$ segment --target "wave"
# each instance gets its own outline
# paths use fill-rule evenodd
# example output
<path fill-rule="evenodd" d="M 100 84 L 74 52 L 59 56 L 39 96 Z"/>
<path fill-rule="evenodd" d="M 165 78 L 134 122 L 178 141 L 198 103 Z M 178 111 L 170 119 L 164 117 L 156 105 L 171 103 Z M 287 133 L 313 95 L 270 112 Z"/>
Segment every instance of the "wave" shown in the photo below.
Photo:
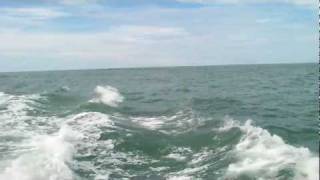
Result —
<path fill-rule="evenodd" d="M 28 115 L 28 111 L 34 110 L 30 104 L 33 104 L 37 96 L 31 95 L 18 96 L 6 94 L 7 99 L 3 104 L 6 108 L 0 112 L 1 126 L 1 130 L 0 137 L 9 139 L 0 143 L 1 146 L 7 147 L 7 151 L 1 151 L 9 158 L 5 161 L 1 161 L 2 168 L 0 174 L 0 179 L 25 180 L 34 180 L 51 179 L 55 180 L 62 179 L 69 180 L 73 179 L 72 171 L 68 167 L 67 162 L 71 160 L 71 156 L 73 147 L 66 139 L 67 135 L 71 132 L 65 127 L 61 128 L 57 133 L 51 135 L 47 135 L 47 131 L 51 131 L 55 129 L 53 117 L 35 117 Z M 38 123 L 43 125 L 37 126 Z M 13 142 L 12 139 L 16 139 Z"/>
<path fill-rule="evenodd" d="M 82 151 L 82 153 L 91 153 L 86 151 L 92 151 L 93 147 L 97 146 L 97 142 L 102 132 L 101 128 L 113 127 L 113 122 L 109 120 L 108 116 L 100 113 L 91 112 L 87 112 L 71 116 L 64 119 L 60 125 L 58 132 L 51 134 L 37 134 L 32 138 L 23 142 L 19 147 L 23 147 L 27 150 L 16 158 L 7 163 L 6 167 L 0 174 L 0 179 L 25 180 L 41 180 L 45 179 L 56 180 L 71 180 L 76 179 L 72 169 L 72 165 L 75 163 L 73 157 L 78 151 Z M 112 140 L 107 140 L 102 143 L 105 150 L 113 149 L 114 145 Z"/>
<path fill-rule="evenodd" d="M 13 95 L 0 92 L 0 137 L 10 137 L 19 136 L 24 137 L 30 135 L 31 137 L 34 133 L 27 133 L 30 124 L 32 119 L 39 120 L 45 120 L 41 117 L 33 117 L 28 113 L 35 110 L 35 106 L 39 105 L 35 102 L 42 97 L 38 94 L 22 95 Z M 0 142 L 0 146 L 3 143 L 8 143 L 6 141 Z M 43 126 L 38 127 L 42 128 Z M 47 121 L 50 123 L 52 122 Z"/>
<path fill-rule="evenodd" d="M 32 110 L 34 109 L 30 106 L 35 104 L 35 102 L 33 102 L 41 97 L 39 94 L 23 95 L 12 95 L 1 92 L 0 93 L 0 106 L 4 107 L 4 109 L 0 112 L 3 114 L 9 114 L 18 116 L 19 115 L 26 115 L 26 114 L 28 110 Z"/>
<path fill-rule="evenodd" d="M 94 88 L 95 97 L 88 102 L 97 103 L 101 103 L 112 107 L 116 107 L 120 104 L 119 103 L 123 102 L 124 98 L 117 89 L 111 86 L 96 86 L 95 90 Z"/>
<path fill-rule="evenodd" d="M 126 149 L 126 146 L 130 146 L 132 141 L 137 142 L 136 135 L 142 132 L 129 126 L 121 126 L 121 119 L 125 124 L 129 121 L 145 129 L 151 130 L 147 133 L 156 133 L 158 137 L 175 137 L 178 133 L 181 138 L 185 132 L 189 132 L 204 125 L 207 121 L 198 117 L 192 110 L 183 110 L 167 116 L 133 117 L 122 115 L 123 119 L 116 114 L 105 114 L 97 112 L 83 112 L 65 117 L 57 117 L 53 116 L 47 117 L 32 116 L 28 112 L 33 110 L 41 95 L 11 95 L 0 92 L 0 137 L 12 136 L 18 138 L 23 137 L 22 141 L 16 142 L 2 141 L 0 145 L 10 150 L 2 152 L 7 158 L 0 163 L 0 179 L 25 180 L 69 180 L 78 179 L 76 176 L 77 172 L 84 170 L 97 180 L 108 179 L 108 177 L 120 177 L 133 178 L 138 176 L 134 172 L 130 172 L 123 167 L 133 167 L 137 166 L 150 167 L 150 173 L 158 174 L 162 178 L 174 180 L 202 178 L 209 172 L 216 171 L 217 176 L 224 176 L 220 179 L 257 179 L 266 180 L 273 179 L 278 180 L 287 178 L 298 180 L 311 180 L 319 178 L 318 170 L 319 166 L 317 157 L 309 149 L 288 144 L 280 137 L 272 134 L 265 129 L 252 125 L 252 121 L 248 120 L 244 124 L 231 119 L 226 120 L 224 125 L 217 129 L 206 131 L 203 137 L 210 136 L 208 142 L 201 139 L 205 144 L 199 149 L 193 147 L 191 141 L 187 139 L 189 143 L 171 144 L 161 152 L 161 157 L 155 157 L 144 154 L 140 145 Z M 115 107 L 124 100 L 116 89 L 97 86 L 98 91 L 101 95 L 97 96 L 95 102 L 103 103 L 100 99 L 106 98 L 109 106 Z M 241 137 L 232 144 L 225 144 L 221 147 L 214 146 L 215 137 L 223 138 L 224 132 L 228 133 L 236 129 Z M 174 162 L 182 165 L 176 168 L 161 162 Z M 10 148 L 18 151 L 13 153 Z M 92 157 L 97 162 L 91 162 Z M 107 92 L 111 89 L 112 93 Z"/>
<path fill-rule="evenodd" d="M 141 164 L 146 163 L 143 156 L 128 152 L 112 152 L 117 140 L 106 137 L 101 137 L 106 133 L 116 131 L 118 127 L 114 125 L 113 121 L 109 119 L 109 115 L 96 112 L 83 112 L 65 117 L 48 116 L 47 117 L 34 116 L 28 112 L 35 110 L 38 100 L 42 96 L 38 95 L 11 95 L 0 92 L 0 137 L 7 140 L 0 142 L 0 146 L 6 147 L 0 154 L 7 156 L 0 161 L 0 179 L 25 180 L 41 180 L 45 179 L 56 180 L 69 180 L 78 179 L 75 171 L 92 171 L 92 175 L 96 180 L 105 179 L 112 173 L 128 177 L 132 176 L 126 171 L 115 167 L 130 164 Z M 77 158 L 91 157 L 95 157 L 105 165 L 110 166 L 110 168 L 103 168 L 94 164 L 79 160 Z M 10 140 L 14 138 L 19 140 L 17 141 Z"/>
<path fill-rule="evenodd" d="M 140 126 L 147 129 L 152 130 L 157 130 L 165 134 L 178 134 L 187 132 L 192 130 L 202 125 L 203 125 L 205 120 L 195 116 L 193 111 L 191 110 L 182 110 L 184 111 L 179 111 L 174 114 L 170 116 L 155 116 L 147 117 L 149 116 L 133 117 L 129 117 L 130 120 Z"/>
<path fill-rule="evenodd" d="M 0 163 L 0 179 L 23 180 L 41 180 L 45 179 L 56 180 L 73 180 L 75 177 L 72 167 L 74 162 L 73 156 L 77 153 L 80 147 L 83 149 L 87 146 L 91 146 L 90 142 L 95 143 L 101 132 L 100 127 L 111 127 L 112 123 L 108 118 L 108 116 L 100 113 L 82 113 L 62 118 L 51 116 L 46 117 L 34 116 L 28 112 L 35 110 L 39 104 L 37 103 L 40 98 L 45 98 L 38 94 L 24 95 L 12 95 L 0 92 L 0 138 L 7 139 L 0 142 L 0 147 L 7 147 L 2 149 L 1 154 L 6 157 Z M 113 148 L 113 141 L 104 141 L 104 148 Z"/>
<path fill-rule="evenodd" d="M 165 158 L 167 158 L 172 159 L 178 161 L 185 161 L 190 154 L 192 154 L 192 150 L 189 148 L 181 147 L 173 149 L 167 156 L 166 154 Z"/>
<path fill-rule="evenodd" d="M 244 133 L 239 142 L 239 143 L 235 145 L 233 152 L 236 159 L 236 162 L 230 164 L 227 169 L 226 174 L 226 178 L 236 178 L 245 176 L 258 178 L 262 180 L 275 179 L 283 179 L 280 174 L 282 172 L 292 172 L 291 179 L 302 180 L 300 179 L 310 180 L 319 179 L 318 169 L 319 169 L 318 159 L 316 155 L 312 154 L 308 148 L 302 147 L 296 147 L 285 143 L 285 141 L 279 136 L 270 134 L 268 131 L 260 127 L 253 126 L 251 120 L 246 121 L 243 125 L 236 121 L 228 119 L 223 127 L 219 128 L 219 131 L 228 131 L 234 128 L 238 128 Z"/>
<path fill-rule="evenodd" d="M 30 151 L 20 156 L 16 159 L 12 161 L 8 167 L 0 174 L 0 179 L 23 180 L 41 180 L 45 179 L 56 180 L 73 180 L 73 171 L 69 168 L 67 163 L 71 162 L 74 147 L 71 141 L 73 141 L 75 136 L 70 134 L 76 134 L 72 131 L 66 126 L 61 128 L 57 134 L 53 135 L 41 135 L 34 137 L 31 141 L 27 146 L 32 147 Z"/>

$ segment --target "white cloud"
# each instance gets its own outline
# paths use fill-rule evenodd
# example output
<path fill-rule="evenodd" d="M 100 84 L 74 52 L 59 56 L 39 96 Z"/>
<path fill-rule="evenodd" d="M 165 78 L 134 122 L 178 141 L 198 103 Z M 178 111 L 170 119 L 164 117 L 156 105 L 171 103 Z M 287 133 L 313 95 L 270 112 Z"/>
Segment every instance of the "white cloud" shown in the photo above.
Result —
<path fill-rule="evenodd" d="M 153 48 L 154 47 L 166 41 L 171 41 L 177 38 L 183 38 L 189 34 L 181 28 L 173 27 L 149 26 L 119 26 L 111 28 L 109 31 L 94 33 L 31 33 L 20 31 L 0 33 L 0 41 L 5 43 L 0 44 L 0 57 L 3 59 L 22 59 L 27 60 L 24 58 L 33 59 L 41 59 L 46 60 L 50 59 L 64 64 L 71 60 L 76 63 L 81 61 L 92 62 L 102 61 L 107 63 L 110 62 L 113 66 L 136 65 L 145 65 L 167 63 L 167 60 L 171 58 L 164 53 Z M 148 63 L 151 58 L 154 61 Z"/>
<path fill-rule="evenodd" d="M 318 7 L 317 5 L 318 1 L 314 0 L 177 0 L 176 1 L 185 3 L 189 3 L 208 4 L 215 4 L 213 3 L 222 4 L 251 4 L 270 3 L 281 3 L 288 4 L 299 5 L 308 7 L 312 7 L 316 8 Z"/>
<path fill-rule="evenodd" d="M 125 26 L 120 26 L 113 28 L 110 30 L 114 37 L 119 37 L 119 38 L 128 42 L 144 42 L 148 43 L 169 39 L 177 38 L 185 36 L 189 35 L 187 34 L 189 33 L 182 28 L 174 27 L 149 26 L 142 26 L 132 25 L 128 26 L 124 25 Z"/>
<path fill-rule="evenodd" d="M 45 20 L 49 19 L 62 17 L 67 15 L 66 13 L 59 11 L 47 8 L 37 8 L 33 7 L 31 8 L 0 8 L 0 12 L 2 17 L 19 18 L 29 19 L 38 20 Z"/>
<path fill-rule="evenodd" d="M 96 3 L 100 0 L 60 0 L 59 3 L 65 5 L 83 5 L 91 3 Z"/>
<path fill-rule="evenodd" d="M 71 15 L 66 12 L 64 12 L 58 9 L 50 8 L 31 7 L 19 8 L 18 7 L 14 8 L 2 7 L 4 8 L 0 8 L 0 33 L 11 32 L 9 31 L 15 32 L 25 30 L 27 29 L 32 30 L 43 28 L 49 28 L 48 24 L 51 22 L 60 18 L 63 18 Z"/>

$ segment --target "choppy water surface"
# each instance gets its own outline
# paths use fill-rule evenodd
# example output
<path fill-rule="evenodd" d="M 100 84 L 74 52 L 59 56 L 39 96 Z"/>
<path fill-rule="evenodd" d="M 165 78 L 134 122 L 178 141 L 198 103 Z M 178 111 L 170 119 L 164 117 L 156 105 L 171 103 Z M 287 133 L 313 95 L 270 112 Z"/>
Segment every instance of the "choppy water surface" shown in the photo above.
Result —
<path fill-rule="evenodd" d="M 317 64 L 297 64 L 295 65 L 262 65 L 135 69 L 72 71 L 11 73 L 0 73 L 0 180 L 68 180 L 147 179 L 156 180 L 223 179 L 298 180 L 318 180 L 317 111 Z"/>

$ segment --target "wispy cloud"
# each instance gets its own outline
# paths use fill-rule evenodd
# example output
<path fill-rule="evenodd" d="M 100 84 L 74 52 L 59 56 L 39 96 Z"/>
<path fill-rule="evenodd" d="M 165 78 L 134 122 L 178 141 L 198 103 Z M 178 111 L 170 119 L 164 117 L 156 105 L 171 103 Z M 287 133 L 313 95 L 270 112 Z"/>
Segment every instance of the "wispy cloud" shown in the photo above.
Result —
<path fill-rule="evenodd" d="M 148 43 L 166 40 L 170 39 L 171 40 L 175 38 L 180 38 L 188 35 L 188 33 L 185 29 L 177 27 L 172 27 L 154 26 L 122 25 L 123 26 L 115 27 L 111 28 L 110 34 L 111 32 L 113 37 L 117 37 L 128 42 L 150 42 Z"/>
<path fill-rule="evenodd" d="M 67 15 L 67 13 L 60 11 L 52 9 L 47 8 L 33 7 L 28 7 L 24 8 L 0 8 L 0 12 L 2 17 L 19 18 L 29 19 L 38 20 L 45 20 L 55 18 L 63 17 Z"/>
<path fill-rule="evenodd" d="M 97 62 L 98 61 L 112 64 L 112 67 L 116 66 L 133 65 L 152 65 L 145 60 L 147 59 L 152 59 L 154 64 L 167 63 L 163 58 L 162 52 L 152 48 L 165 41 L 172 41 L 172 39 L 181 38 L 189 34 L 184 29 L 175 27 L 145 26 L 132 26 L 128 25 L 126 26 L 113 27 L 109 31 L 94 33 L 45 33 L 9 32 L 0 34 L 0 41 L 8 43 L 0 45 L 0 57 L 4 59 L 24 59 L 26 56 L 33 59 L 54 60 L 59 62 L 64 61 L 69 61 L 71 60 L 76 63 L 85 61 L 90 62 Z M 157 63 L 156 59 L 163 59 Z M 140 62 L 135 62 L 135 60 L 140 60 Z"/>
<path fill-rule="evenodd" d="M 276 3 L 289 4 L 303 6 L 317 8 L 317 4 L 318 2 L 314 0 L 175 0 L 182 3 L 187 3 L 206 4 L 265 4 Z"/>
<path fill-rule="evenodd" d="M 91 4 L 95 4 L 101 1 L 102 0 L 58 0 L 57 2 L 64 5 L 84 5 Z"/>
<path fill-rule="evenodd" d="M 39 29 L 39 27 L 45 27 L 44 25 L 56 20 L 70 16 L 70 14 L 61 10 L 53 8 L 37 7 L 4 7 L 0 7 L 0 32 L 2 33 L 8 31 L 20 31 L 25 29 L 29 29 L 34 30 Z"/>

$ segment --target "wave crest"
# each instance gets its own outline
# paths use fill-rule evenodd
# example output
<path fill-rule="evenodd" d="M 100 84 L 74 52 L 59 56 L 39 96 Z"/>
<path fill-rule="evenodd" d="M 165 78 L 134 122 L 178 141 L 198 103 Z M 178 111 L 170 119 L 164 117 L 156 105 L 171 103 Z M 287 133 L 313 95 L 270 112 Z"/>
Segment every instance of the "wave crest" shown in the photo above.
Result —
<path fill-rule="evenodd" d="M 117 89 L 111 86 L 96 86 L 95 90 L 94 88 L 95 97 L 88 102 L 99 103 L 101 103 L 112 107 L 116 107 L 120 104 L 119 103 L 123 102 L 124 98 Z"/>
<path fill-rule="evenodd" d="M 233 153 L 235 154 L 237 161 L 229 165 L 226 173 L 226 177 L 231 178 L 236 178 L 242 176 L 256 177 L 263 180 L 266 179 L 279 179 L 284 178 L 279 176 L 280 172 L 283 171 L 293 172 L 292 178 L 298 180 L 302 179 L 309 180 L 319 179 L 318 169 L 319 169 L 318 159 L 315 155 L 311 153 L 309 149 L 304 147 L 296 147 L 285 143 L 283 139 L 279 136 L 270 134 L 267 130 L 259 127 L 253 126 L 251 120 L 246 121 L 244 125 L 242 125 L 238 122 L 230 119 L 226 121 L 225 126 L 218 130 L 226 131 L 232 128 L 239 128 L 244 133 L 239 142 L 235 147 Z"/>
<path fill-rule="evenodd" d="M 73 173 L 67 164 L 71 162 L 74 149 L 73 141 L 75 136 L 70 134 L 74 134 L 76 133 L 66 126 L 61 128 L 57 134 L 51 135 L 40 135 L 33 138 L 26 146 L 30 146 L 31 148 L 29 152 L 22 155 L 16 159 L 11 162 L 9 166 L 5 168 L 4 172 L 0 173 L 0 179 L 25 180 L 41 180 L 43 179 L 58 180 L 62 179 L 67 180 L 73 180 Z"/>

